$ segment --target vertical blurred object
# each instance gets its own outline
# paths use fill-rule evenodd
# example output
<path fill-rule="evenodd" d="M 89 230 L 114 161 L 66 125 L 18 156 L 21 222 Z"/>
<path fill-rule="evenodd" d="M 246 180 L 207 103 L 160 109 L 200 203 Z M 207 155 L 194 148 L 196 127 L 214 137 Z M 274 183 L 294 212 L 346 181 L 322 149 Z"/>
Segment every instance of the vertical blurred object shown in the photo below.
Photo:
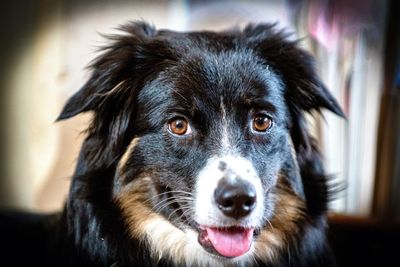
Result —
<path fill-rule="evenodd" d="M 7 5 L 14 17 L 6 21 L 13 27 L 10 27 L 11 35 L 1 35 L 10 39 L 2 43 L 9 43 L 15 47 L 9 50 L 7 69 L 9 73 L 5 75 L 2 71 L 2 89 L 4 95 L 1 100 L 5 110 L 3 114 L 2 128 L 4 147 L 2 156 L 0 205 L 29 209 L 37 209 L 37 199 L 44 196 L 41 192 L 46 183 L 46 177 L 52 168 L 59 170 L 58 174 L 62 173 L 63 166 L 67 165 L 68 173 L 73 166 L 72 162 L 55 166 L 57 157 L 69 157 L 68 150 L 59 151 L 65 132 L 65 127 L 60 125 L 54 126 L 53 124 L 63 100 L 60 95 L 66 84 L 66 74 L 63 67 L 65 58 L 64 53 L 65 49 L 63 35 L 62 0 L 46 1 L 42 0 L 34 3 L 17 2 Z M 56 198 L 64 199 L 67 193 L 69 182 L 67 178 L 68 174 L 64 173 L 53 181 L 58 185 L 46 192 L 45 196 L 52 196 Z M 45 204 L 53 209 L 61 204 L 50 201 Z M 19 35 L 23 38 L 13 37 Z M 71 144 L 75 144 L 72 140 Z"/>
<path fill-rule="evenodd" d="M 12 95 L 18 95 L 28 100 L 30 91 L 21 90 L 21 86 L 29 85 L 31 81 L 31 74 L 29 66 L 33 59 L 25 51 L 29 49 L 28 44 L 31 44 L 33 37 L 33 26 L 32 22 L 34 15 L 34 3 L 22 3 L 18 1 L 13 1 L 4 3 L 3 10 L 1 18 L 6 21 L 0 29 L 1 46 L 0 53 L 1 58 L 0 69 L 0 120 L 1 124 L 0 133 L 1 150 L 0 165 L 0 202 L 1 206 L 21 206 L 32 197 L 31 189 L 32 185 L 32 180 L 26 178 L 26 174 L 29 173 L 29 167 L 25 165 L 28 157 L 25 153 L 14 154 L 14 149 L 20 148 L 21 152 L 27 141 L 22 131 L 24 131 L 27 118 L 18 114 L 23 113 L 29 113 L 29 110 L 25 104 L 25 101 L 17 103 Z M 17 81 L 15 78 L 17 72 L 24 73 L 24 79 L 20 81 L 18 85 L 14 87 L 11 86 L 12 80 Z M 20 163 L 19 167 L 16 163 L 18 159 Z M 20 113 L 16 114 L 17 109 Z M 12 146 L 13 142 L 16 146 Z"/>
<path fill-rule="evenodd" d="M 317 59 L 320 72 L 327 86 L 340 101 L 347 115 L 347 121 L 341 121 L 326 112 L 325 117 L 326 123 L 322 121 L 318 126 L 322 147 L 326 160 L 327 172 L 337 177 L 334 182 L 344 184 L 345 188 L 338 199 L 332 203 L 332 208 L 337 211 L 357 215 L 370 215 L 372 210 L 375 177 L 376 155 L 380 100 L 382 92 L 383 70 L 383 58 L 385 45 L 386 15 L 387 1 L 359 0 L 354 1 L 336 0 L 308 0 L 302 1 L 301 13 L 294 22 L 302 35 L 310 35 L 311 39 L 308 46 Z"/>
<path fill-rule="evenodd" d="M 375 198 L 373 211 L 375 216 L 382 219 L 392 219 L 390 220 L 400 219 L 400 13 L 400 6 L 399 1 L 392 0 L 388 12 L 388 17 L 387 40 L 385 47 L 384 68 L 385 73 L 384 77 L 382 97 L 381 101 L 377 158 L 377 166 L 375 188 Z"/>

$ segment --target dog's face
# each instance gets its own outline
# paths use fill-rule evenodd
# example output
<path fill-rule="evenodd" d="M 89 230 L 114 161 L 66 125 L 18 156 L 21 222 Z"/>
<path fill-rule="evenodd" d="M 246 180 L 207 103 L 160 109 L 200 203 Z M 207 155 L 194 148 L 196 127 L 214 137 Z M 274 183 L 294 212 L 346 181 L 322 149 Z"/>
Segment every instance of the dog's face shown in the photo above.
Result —
<path fill-rule="evenodd" d="M 118 206 L 125 225 L 131 238 L 146 243 L 155 259 L 164 258 L 177 264 L 218 266 L 227 263 L 247 263 L 254 260 L 270 262 L 276 259 L 289 242 L 295 242 L 302 231 L 301 225 L 309 219 L 308 191 L 303 182 L 298 152 L 303 149 L 313 149 L 301 128 L 303 121 L 302 112 L 325 107 L 340 114 L 338 106 L 316 78 L 305 54 L 291 43 L 284 41 L 279 33 L 274 33 L 271 26 L 250 27 L 241 32 L 183 34 L 163 31 L 157 32 L 146 25 L 134 24 L 124 29 L 130 34 L 116 37 L 116 43 L 94 63 L 94 72 L 88 84 L 68 102 L 61 118 L 69 117 L 83 111 L 95 110 L 95 118 L 88 138 L 89 150 L 83 149 L 82 173 L 95 167 L 113 166 L 109 199 Z M 294 76 L 288 81 L 288 75 Z"/>
<path fill-rule="evenodd" d="M 162 229 L 164 224 L 173 224 L 177 229 L 172 232 L 162 234 L 158 243 L 168 235 L 178 235 L 174 232 L 190 232 L 195 235 L 203 249 L 215 255 L 231 258 L 242 256 L 251 249 L 254 237 L 267 223 L 273 213 L 275 199 L 273 191 L 285 161 L 294 159 L 290 157 L 291 149 L 288 132 L 288 116 L 283 97 L 283 84 L 278 75 L 262 66 L 259 59 L 248 50 L 235 53 L 230 52 L 212 53 L 205 51 L 199 51 L 195 54 L 182 55 L 181 62 L 158 74 L 156 78 L 144 87 L 138 95 L 138 113 L 136 125 L 138 131 L 143 132 L 134 139 L 124 155 L 116 174 L 116 181 L 123 186 L 115 188 L 126 189 L 144 179 L 152 189 L 146 191 L 147 206 L 164 218 L 163 223 L 158 226 Z M 129 191 L 121 202 L 128 218 L 138 211 L 130 202 L 131 194 Z M 115 192 L 116 197 L 120 197 L 120 192 Z M 154 229 L 146 231 L 151 235 Z M 134 230 L 139 231 L 135 224 Z"/>

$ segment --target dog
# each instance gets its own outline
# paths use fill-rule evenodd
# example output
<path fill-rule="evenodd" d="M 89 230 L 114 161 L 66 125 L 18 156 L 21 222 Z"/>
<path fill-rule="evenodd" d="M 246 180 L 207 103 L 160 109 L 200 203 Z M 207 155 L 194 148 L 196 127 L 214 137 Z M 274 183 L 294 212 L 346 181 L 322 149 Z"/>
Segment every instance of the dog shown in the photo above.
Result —
<path fill-rule="evenodd" d="M 29 215 L 29 219 L 21 220 L 14 214 L 3 215 L 3 231 L 8 239 L 2 250 L 5 255 L 14 255 L 10 248 L 17 247 L 18 255 L 9 261 L 10 266 L 50 266 L 270 266 L 335 266 L 326 236 L 327 225 L 326 216 L 330 190 L 316 142 L 307 129 L 305 115 L 326 109 L 343 117 L 343 111 L 317 75 L 313 58 L 273 24 L 252 24 L 243 28 L 219 32 L 206 31 L 186 32 L 158 30 L 144 22 L 131 22 L 120 28 L 121 33 L 109 36 L 110 43 L 91 64 L 91 76 L 79 91 L 68 100 L 58 119 L 64 120 L 85 112 L 93 112 L 93 117 L 82 147 L 64 210 L 57 215 Z"/>

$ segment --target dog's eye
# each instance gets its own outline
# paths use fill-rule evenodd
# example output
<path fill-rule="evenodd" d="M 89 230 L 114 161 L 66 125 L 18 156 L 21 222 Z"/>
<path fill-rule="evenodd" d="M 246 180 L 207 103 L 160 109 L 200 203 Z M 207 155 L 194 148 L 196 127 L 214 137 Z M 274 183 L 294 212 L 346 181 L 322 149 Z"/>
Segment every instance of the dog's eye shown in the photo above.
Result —
<path fill-rule="evenodd" d="M 261 113 L 257 113 L 259 114 L 256 114 L 253 120 L 252 127 L 253 131 L 260 132 L 266 132 L 272 125 L 272 121 L 268 115 Z"/>
<path fill-rule="evenodd" d="M 179 118 L 175 118 L 169 122 L 168 126 L 168 130 L 173 134 L 178 135 L 187 135 L 192 133 L 192 132 L 191 128 L 188 122 L 185 118 L 177 117 Z"/>

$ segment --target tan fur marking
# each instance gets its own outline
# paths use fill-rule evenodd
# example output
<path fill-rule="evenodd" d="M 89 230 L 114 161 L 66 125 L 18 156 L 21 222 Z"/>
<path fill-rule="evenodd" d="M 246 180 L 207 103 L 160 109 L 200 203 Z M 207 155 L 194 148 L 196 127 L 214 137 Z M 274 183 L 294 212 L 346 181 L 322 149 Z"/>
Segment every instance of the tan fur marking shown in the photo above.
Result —
<path fill-rule="evenodd" d="M 261 230 L 260 234 L 255 243 L 255 257 L 265 262 L 278 262 L 281 254 L 281 251 L 287 249 L 288 245 L 294 241 L 293 239 L 297 234 L 299 230 L 297 225 L 300 222 L 305 220 L 306 216 L 302 211 L 306 204 L 298 197 L 294 193 L 285 182 L 283 177 L 280 177 L 275 192 L 276 204 L 273 217 L 265 229 Z"/>
<path fill-rule="evenodd" d="M 300 173 L 300 169 L 298 164 L 297 153 L 294 146 L 292 138 L 289 135 L 288 140 L 288 142 L 290 146 L 291 152 L 292 158 L 293 156 L 293 161 L 295 165 L 296 169 L 296 171 Z"/>
<path fill-rule="evenodd" d="M 119 169 L 126 165 L 127 161 L 129 158 L 129 157 L 134 150 L 138 143 L 139 143 L 140 139 L 140 138 L 136 137 L 138 138 L 134 138 L 130 143 L 124 154 L 122 156 L 118 164 L 118 169 Z"/>

